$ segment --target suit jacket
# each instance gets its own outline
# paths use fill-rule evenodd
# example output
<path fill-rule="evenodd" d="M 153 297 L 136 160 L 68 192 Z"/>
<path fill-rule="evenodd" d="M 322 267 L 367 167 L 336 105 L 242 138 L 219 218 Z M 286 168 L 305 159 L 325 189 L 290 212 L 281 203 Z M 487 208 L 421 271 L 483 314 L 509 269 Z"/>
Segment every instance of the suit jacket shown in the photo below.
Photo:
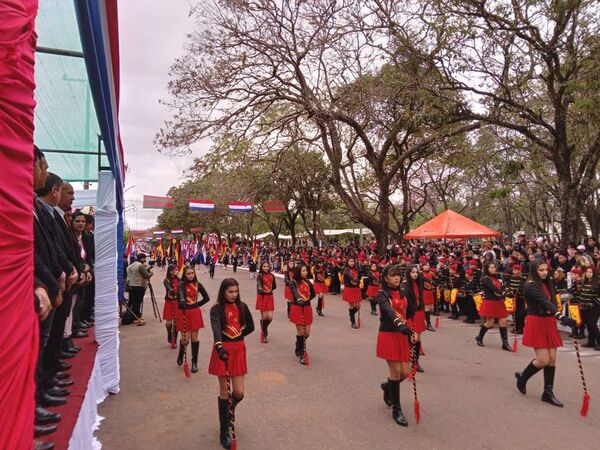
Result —
<path fill-rule="evenodd" d="M 82 235 L 82 240 L 84 248 L 86 253 L 87 261 L 88 265 L 93 268 L 95 260 L 95 252 L 94 237 L 93 233 L 88 232 L 84 231 Z"/>
<path fill-rule="evenodd" d="M 58 212 L 54 209 L 53 214 L 53 218 L 56 225 L 57 236 L 64 253 L 73 266 L 74 266 L 80 274 L 83 270 L 84 264 L 81 257 L 79 246 L 74 235 L 64 220 Z"/>
<path fill-rule="evenodd" d="M 57 255 L 53 246 L 53 241 L 48 232 L 43 225 L 38 213 L 40 205 L 34 205 L 34 274 L 36 282 L 36 286 L 44 285 L 53 304 L 55 301 L 60 289 L 58 282 L 63 270 L 57 259 Z"/>
<path fill-rule="evenodd" d="M 37 216 L 42 226 L 45 230 L 50 240 L 51 247 L 56 256 L 58 263 L 67 276 L 72 272 L 73 265 L 66 255 L 63 247 L 64 247 L 58 225 L 53 216 L 46 208 L 39 199 L 36 199 L 35 204 Z"/>

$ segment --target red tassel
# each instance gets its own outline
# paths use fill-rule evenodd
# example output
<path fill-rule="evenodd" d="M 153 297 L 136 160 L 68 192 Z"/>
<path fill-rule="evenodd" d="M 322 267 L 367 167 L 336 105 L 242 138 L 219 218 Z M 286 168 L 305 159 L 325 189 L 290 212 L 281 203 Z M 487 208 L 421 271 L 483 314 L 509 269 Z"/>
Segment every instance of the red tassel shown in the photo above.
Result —
<path fill-rule="evenodd" d="M 236 441 L 235 439 L 231 441 L 231 444 L 230 449 L 233 450 L 237 450 L 237 439 Z"/>
<path fill-rule="evenodd" d="M 191 373 L 189 365 L 187 361 L 188 360 L 186 360 L 183 366 L 183 370 L 186 378 L 191 378 Z"/>
<path fill-rule="evenodd" d="M 439 328 L 440 320 L 439 322 L 439 317 L 436 317 L 435 323 L 435 327 L 436 329 Z"/>
<path fill-rule="evenodd" d="M 304 357 L 306 364 L 307 368 L 309 365 L 309 356 L 307 351 L 304 352 Z"/>
<path fill-rule="evenodd" d="M 260 342 L 261 344 L 264 343 L 264 334 L 262 330 L 260 333 Z"/>
<path fill-rule="evenodd" d="M 175 339 L 172 339 L 171 342 L 171 349 L 175 349 L 176 347 Z"/>
<path fill-rule="evenodd" d="M 513 342 L 512 351 L 516 353 L 518 349 L 517 339 L 516 335 Z"/>
<path fill-rule="evenodd" d="M 588 413 L 589 407 L 590 396 L 589 395 L 586 391 L 584 394 L 584 395 L 582 407 L 581 409 L 581 413 L 580 413 L 582 417 L 586 417 Z"/>
<path fill-rule="evenodd" d="M 414 411 L 416 423 L 419 424 L 421 415 L 420 412 L 420 407 L 419 400 L 417 399 L 415 399 L 414 404 Z"/>

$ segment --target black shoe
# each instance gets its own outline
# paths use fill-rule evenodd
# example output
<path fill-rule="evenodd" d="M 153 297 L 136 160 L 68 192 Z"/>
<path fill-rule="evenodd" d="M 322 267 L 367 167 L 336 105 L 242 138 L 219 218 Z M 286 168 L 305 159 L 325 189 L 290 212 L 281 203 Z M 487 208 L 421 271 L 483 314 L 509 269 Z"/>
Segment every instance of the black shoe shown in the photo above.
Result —
<path fill-rule="evenodd" d="M 389 407 L 391 407 L 392 403 L 390 394 L 389 389 L 389 380 L 380 385 L 381 388 L 383 392 L 383 400 L 385 404 Z"/>
<path fill-rule="evenodd" d="M 86 321 L 84 321 L 80 323 L 80 327 L 85 329 L 89 328 L 93 326 L 93 324 Z"/>
<path fill-rule="evenodd" d="M 39 403 L 41 406 L 45 407 L 58 406 L 66 404 L 67 400 L 63 397 L 54 397 L 44 393 L 41 397 Z"/>
<path fill-rule="evenodd" d="M 55 447 L 54 443 L 50 442 L 41 441 L 35 440 L 34 443 L 34 450 L 53 450 Z"/>
<path fill-rule="evenodd" d="M 397 424 L 404 427 L 408 426 L 408 423 L 402 412 L 400 404 L 400 380 L 388 380 L 390 394 L 392 405 L 392 416 Z"/>
<path fill-rule="evenodd" d="M 503 350 L 507 351 L 512 352 L 512 348 L 509 344 L 508 341 L 503 341 L 502 344 L 502 350 Z"/>
<path fill-rule="evenodd" d="M 264 334 L 266 335 L 263 335 L 263 343 L 266 343 L 264 344 L 268 343 L 268 335 Z"/>
<path fill-rule="evenodd" d="M 405 427 L 409 426 L 407 420 L 403 414 L 401 409 L 398 407 L 399 408 L 392 407 L 392 415 L 397 424 L 401 426 Z"/>
<path fill-rule="evenodd" d="M 431 332 L 435 332 L 436 331 L 433 326 L 429 323 L 428 323 L 426 327 L 427 330 Z"/>
<path fill-rule="evenodd" d="M 81 351 L 81 347 L 76 346 L 71 344 L 71 345 L 66 346 L 64 349 L 64 351 L 71 353 L 79 353 L 77 352 Z"/>
<path fill-rule="evenodd" d="M 59 380 L 63 380 L 69 378 L 70 376 L 71 375 L 65 372 L 59 371 L 54 376 L 55 378 Z"/>
<path fill-rule="evenodd" d="M 56 397 L 67 397 L 71 392 L 65 389 L 55 386 L 45 391 L 45 393 L 51 396 Z"/>
<path fill-rule="evenodd" d="M 58 381 L 55 386 L 59 387 L 60 388 L 65 388 L 73 385 L 75 381 L 71 380 L 58 380 Z"/>
<path fill-rule="evenodd" d="M 320 316 L 324 316 L 324 314 L 323 314 L 321 309 L 316 309 L 317 314 Z"/>
<path fill-rule="evenodd" d="M 69 359 L 74 357 L 75 355 L 75 353 L 73 353 L 62 351 L 60 355 L 60 358 L 65 359 Z"/>
<path fill-rule="evenodd" d="M 416 371 L 420 373 L 424 373 L 424 369 L 422 368 L 418 362 L 417 361 L 417 366 Z"/>
<path fill-rule="evenodd" d="M 57 426 L 55 425 L 46 425 L 42 426 L 36 425 L 34 427 L 34 438 L 36 438 L 53 433 L 57 430 Z"/>
<path fill-rule="evenodd" d="M 464 321 L 466 322 L 464 323 L 471 324 L 475 324 L 475 320 L 473 319 L 468 319 Z"/>
<path fill-rule="evenodd" d="M 358 329 L 358 327 L 356 323 L 354 321 L 353 323 L 352 321 L 351 326 L 353 329 Z"/>
<path fill-rule="evenodd" d="M 552 390 L 547 388 L 546 387 L 542 395 L 541 400 L 554 406 L 561 407 L 563 407 L 563 405 L 554 395 Z"/>
<path fill-rule="evenodd" d="M 300 364 L 305 365 L 306 365 L 305 354 L 305 352 L 301 351 L 299 358 L 299 360 Z"/>
<path fill-rule="evenodd" d="M 524 395 L 526 395 L 526 384 L 529 379 L 534 375 L 542 369 L 537 367 L 533 365 L 533 359 L 523 372 L 516 372 L 515 377 L 517 380 L 517 389 Z"/>
<path fill-rule="evenodd" d="M 72 333 L 71 337 L 74 338 L 83 338 L 88 337 L 88 334 L 82 330 L 81 329 Z"/>
<path fill-rule="evenodd" d="M 179 366 L 183 365 L 184 360 L 184 356 L 185 348 L 182 343 L 180 343 L 179 352 L 177 359 L 177 365 Z"/>
<path fill-rule="evenodd" d="M 62 361 L 59 361 L 58 365 L 59 373 L 62 372 L 69 370 L 72 366 L 72 364 L 66 363 Z M 58 376 L 56 377 L 60 379 Z"/>
<path fill-rule="evenodd" d="M 231 447 L 231 438 L 229 430 L 229 407 L 228 400 L 218 398 L 218 406 L 220 426 L 220 442 L 223 448 L 229 450 Z"/>
<path fill-rule="evenodd" d="M 191 367 L 191 373 L 197 373 L 198 371 L 198 367 L 196 362 L 192 362 Z"/>
<path fill-rule="evenodd" d="M 42 407 L 38 406 L 35 410 L 35 425 L 42 425 L 59 422 L 61 419 L 61 415 L 57 413 L 53 413 L 48 411 Z"/>

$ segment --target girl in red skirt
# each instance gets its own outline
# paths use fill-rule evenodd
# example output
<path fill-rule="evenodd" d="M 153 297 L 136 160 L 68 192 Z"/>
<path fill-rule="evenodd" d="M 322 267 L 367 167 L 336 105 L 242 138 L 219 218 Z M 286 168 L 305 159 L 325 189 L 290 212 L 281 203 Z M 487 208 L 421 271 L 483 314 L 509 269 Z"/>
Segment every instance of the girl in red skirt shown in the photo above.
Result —
<path fill-rule="evenodd" d="M 305 357 L 306 341 L 309 337 L 313 320 L 313 315 L 310 302 L 315 296 L 315 291 L 312 285 L 308 279 L 308 270 L 305 265 L 295 267 L 294 274 L 294 278 L 290 284 L 290 288 L 294 299 L 290 311 L 290 321 L 296 325 L 296 344 L 295 353 L 302 365 L 306 364 Z"/>
<path fill-rule="evenodd" d="M 527 307 L 527 313 L 522 342 L 524 346 L 534 347 L 535 357 L 523 371 L 515 373 L 518 389 L 522 394 L 526 394 L 526 384 L 529 379 L 543 368 L 544 374 L 544 389 L 541 400 L 559 407 L 564 406 L 554 395 L 553 391 L 556 363 L 557 347 L 562 346 L 562 341 L 556 325 L 555 314 L 557 313 L 556 294 L 552 280 L 548 275 L 549 271 L 548 266 L 543 260 L 537 259 L 530 263 L 530 275 L 525 283 L 523 292 Z"/>
<path fill-rule="evenodd" d="M 261 317 L 262 343 L 268 343 L 268 327 L 273 318 L 274 304 L 273 290 L 276 290 L 276 283 L 274 275 L 271 272 L 270 264 L 267 262 L 262 262 L 257 278 L 257 297 L 255 309 L 261 311 Z"/>
<path fill-rule="evenodd" d="M 166 295 L 165 296 L 165 301 L 163 309 L 163 319 L 164 319 L 167 332 L 167 339 L 169 343 L 177 341 L 177 332 L 175 329 L 175 325 L 176 311 L 178 307 L 177 300 L 180 280 L 178 278 L 178 269 L 176 265 L 169 265 L 166 277 L 163 283 L 165 288 Z"/>
<path fill-rule="evenodd" d="M 188 341 L 191 339 L 192 355 L 192 359 L 191 372 L 195 374 L 198 370 L 197 363 L 199 347 L 198 330 L 204 327 L 202 313 L 200 307 L 209 301 L 209 296 L 203 285 L 198 280 L 194 268 L 187 266 L 184 269 L 184 274 L 179 285 L 179 306 L 176 319 L 177 325 L 177 331 L 182 333 L 181 337 L 179 354 L 177 360 L 177 365 L 182 365 Z M 203 299 L 198 301 L 199 293 Z"/>
<path fill-rule="evenodd" d="M 377 304 L 375 299 L 380 288 L 380 281 L 381 275 L 377 263 L 373 262 L 370 266 L 370 269 L 368 275 L 368 286 L 366 292 L 366 296 L 369 301 L 371 305 L 371 315 L 377 315 L 376 308 L 376 304 Z"/>
<path fill-rule="evenodd" d="M 355 329 L 358 328 L 355 318 L 356 313 L 360 310 L 360 303 L 362 300 L 362 294 L 359 283 L 360 283 L 359 273 L 355 266 L 356 262 L 354 258 L 350 257 L 347 261 L 345 270 L 343 271 L 344 287 L 342 295 L 342 299 L 348 303 L 350 321 L 351 327 Z"/>
<path fill-rule="evenodd" d="M 429 331 L 435 332 L 434 328 L 431 324 L 431 315 L 435 307 L 435 298 L 433 280 L 435 275 L 431 270 L 428 257 L 424 255 L 419 258 L 422 271 L 421 275 L 423 287 L 423 297 L 424 311 L 426 323 L 426 329 Z"/>
<path fill-rule="evenodd" d="M 287 314 L 288 320 L 290 317 L 290 310 L 293 299 L 292 293 L 290 289 L 290 284 L 293 279 L 294 275 L 295 261 L 290 259 L 287 264 L 286 270 L 284 274 L 284 297 L 287 302 Z"/>
<path fill-rule="evenodd" d="M 407 321 L 415 335 L 414 344 L 414 350 L 416 358 L 417 371 L 423 373 L 424 371 L 419 363 L 421 344 L 421 333 L 426 330 L 425 316 L 424 311 L 422 278 L 419 275 L 418 266 L 411 264 L 406 267 L 404 280 L 401 285 L 400 290 L 401 294 L 406 298 L 408 302 L 414 305 L 414 314 L 413 318 Z"/>
<path fill-rule="evenodd" d="M 504 303 L 504 295 L 501 281 L 497 276 L 498 264 L 492 261 L 485 264 L 483 275 L 481 279 L 481 286 L 484 296 L 484 300 L 479 312 L 479 315 L 485 318 L 485 322 L 480 329 L 479 335 L 475 338 L 478 345 L 483 346 L 483 337 L 489 329 L 494 327 L 495 320 L 498 320 L 502 344 L 502 349 L 511 352 L 512 349 L 508 342 L 507 325 L 507 314 Z"/>
<path fill-rule="evenodd" d="M 314 270 L 314 289 L 317 296 L 317 305 L 316 310 L 319 317 L 324 315 L 322 311 L 324 307 L 324 295 L 328 292 L 328 288 L 325 284 L 326 272 L 323 260 L 319 259 L 316 266 Z"/>
<path fill-rule="evenodd" d="M 409 336 L 413 333 L 407 323 L 414 317 L 414 305 L 407 298 L 402 296 L 399 289 L 402 275 L 400 267 L 389 265 L 383 270 L 381 288 L 376 297 L 380 312 L 380 324 L 377 341 L 376 357 L 386 360 L 389 371 L 388 380 L 381 384 L 384 401 L 388 406 L 392 406 L 392 416 L 397 424 L 407 427 L 408 423 L 402 412 L 400 404 L 400 383 L 410 374 L 410 347 Z"/>
<path fill-rule="evenodd" d="M 232 385 L 232 404 L 231 413 L 235 413 L 236 406 L 244 398 L 244 377 L 247 372 L 245 337 L 254 331 L 254 323 L 248 306 L 240 298 L 238 281 L 232 278 L 227 278 L 222 281 L 218 294 L 217 302 L 210 310 L 210 318 L 213 334 L 214 344 L 209 363 L 208 373 L 218 377 L 219 385 L 218 407 L 220 424 L 220 443 L 226 450 L 231 448 L 231 436 L 229 431 L 230 417 L 230 411 L 228 403 L 229 395 L 226 379 L 226 368 L 228 370 Z"/>

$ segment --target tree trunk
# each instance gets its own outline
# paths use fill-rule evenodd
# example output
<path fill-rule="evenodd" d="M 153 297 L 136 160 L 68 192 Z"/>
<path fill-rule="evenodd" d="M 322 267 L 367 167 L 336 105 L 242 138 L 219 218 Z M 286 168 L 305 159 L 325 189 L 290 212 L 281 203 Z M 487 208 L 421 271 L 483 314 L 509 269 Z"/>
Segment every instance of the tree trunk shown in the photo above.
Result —
<path fill-rule="evenodd" d="M 577 242 L 580 237 L 578 233 L 579 215 L 581 214 L 583 201 L 579 195 L 577 187 L 571 183 L 567 182 L 566 180 L 560 179 L 559 185 L 560 205 L 561 233 L 561 243 L 563 247 L 572 242 Z"/>

